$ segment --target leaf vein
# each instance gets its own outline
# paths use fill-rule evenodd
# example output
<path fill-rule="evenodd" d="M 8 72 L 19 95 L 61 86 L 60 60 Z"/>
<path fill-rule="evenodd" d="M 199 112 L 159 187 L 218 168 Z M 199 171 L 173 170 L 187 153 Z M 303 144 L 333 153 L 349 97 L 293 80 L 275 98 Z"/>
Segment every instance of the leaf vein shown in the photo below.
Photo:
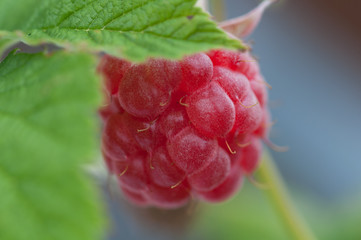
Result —
<path fill-rule="evenodd" d="M 90 0 L 92 1 L 88 3 L 83 5 L 77 9 L 65 16 L 61 19 L 60 20 L 56 25 L 57 26 L 59 26 L 68 19 L 72 16 L 74 15 L 88 6 L 93 3 L 99 0 Z"/>
<path fill-rule="evenodd" d="M 104 23 L 104 25 L 101 30 L 104 30 L 108 25 L 112 23 L 116 20 L 122 17 L 123 17 L 137 9 L 141 8 L 158 0 L 152 0 L 148 1 L 148 2 L 144 4 L 144 3 L 138 5 L 133 8 L 130 9 L 124 12 L 123 12 L 116 16 L 112 19 L 110 19 L 110 21 Z"/>

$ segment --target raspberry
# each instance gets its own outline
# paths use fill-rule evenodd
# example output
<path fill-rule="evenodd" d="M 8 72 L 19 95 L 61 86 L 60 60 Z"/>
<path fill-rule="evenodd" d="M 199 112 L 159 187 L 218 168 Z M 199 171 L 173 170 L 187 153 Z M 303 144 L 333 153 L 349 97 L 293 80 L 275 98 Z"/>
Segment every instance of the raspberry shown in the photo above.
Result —
<path fill-rule="evenodd" d="M 252 138 L 247 146 L 245 146 L 242 150 L 242 155 L 240 163 L 242 168 L 245 173 L 249 174 L 253 172 L 256 168 L 258 165 L 260 157 L 262 151 L 262 147 L 261 143 L 259 139 L 253 136 L 252 137 Z"/>
<path fill-rule="evenodd" d="M 118 97 L 121 106 L 130 114 L 137 117 L 149 120 L 153 120 L 163 112 L 167 107 L 170 101 L 171 94 L 174 89 L 179 83 L 181 79 L 181 72 L 179 63 L 162 60 L 149 60 L 146 64 L 134 65 L 125 73 L 119 84 Z"/>
<path fill-rule="evenodd" d="M 203 86 L 204 86 L 211 81 L 213 73 L 213 65 L 211 59 L 207 55 L 203 53 L 199 53 L 191 56 L 186 57 L 185 59 L 180 62 L 181 66 L 182 74 L 182 80 L 180 84 L 179 89 L 183 91 L 188 94 L 193 92 Z"/>
<path fill-rule="evenodd" d="M 252 81 L 251 82 L 251 87 L 259 102 L 262 107 L 264 107 L 267 103 L 267 99 L 268 97 L 266 89 L 264 86 L 265 85 L 265 81 L 264 81 L 262 76 L 259 76 L 256 80 Z"/>
<path fill-rule="evenodd" d="M 211 82 L 207 87 L 201 88 L 196 91 L 187 99 L 186 104 L 188 105 L 187 112 L 191 122 L 192 122 L 196 129 L 203 133 L 205 135 L 211 137 L 221 137 L 226 135 L 232 128 L 234 126 L 236 114 L 235 111 L 235 107 L 231 100 L 226 93 L 217 82 Z"/>
<path fill-rule="evenodd" d="M 111 98 L 105 100 L 105 106 L 100 108 L 99 110 L 99 114 L 102 119 L 102 120 L 106 121 L 110 116 L 116 113 L 122 114 L 124 111 L 121 106 L 120 107 L 119 101 L 113 101 L 113 104 L 110 104 L 111 100 Z"/>
<path fill-rule="evenodd" d="M 118 172 L 115 169 L 115 172 L 118 177 L 120 185 L 125 188 L 131 191 L 135 192 L 139 192 L 147 190 L 148 188 L 149 179 L 146 173 L 146 156 L 142 154 L 134 156 L 125 168 L 122 166 Z"/>
<path fill-rule="evenodd" d="M 185 128 L 172 138 L 168 142 L 167 147 L 170 155 L 176 165 L 183 170 L 188 173 L 192 173 L 205 167 L 212 161 L 215 159 L 217 151 L 217 143 L 215 139 L 208 138 L 203 136 L 194 129 L 194 128 L 190 126 Z"/>
<path fill-rule="evenodd" d="M 114 94 L 118 92 L 118 89 L 120 81 L 123 77 L 124 73 L 130 68 L 131 64 L 130 62 L 120 59 L 107 55 L 105 55 L 99 65 L 98 68 L 102 73 L 105 77 L 105 82 L 104 80 L 106 90 L 111 94 Z"/>
<path fill-rule="evenodd" d="M 130 133 L 128 129 L 124 123 L 124 116 L 116 113 L 110 116 L 105 125 L 104 128 L 102 140 L 103 146 L 103 151 L 110 157 L 116 159 L 126 159 L 135 153 L 139 152 L 140 149 L 135 140 Z"/>
<path fill-rule="evenodd" d="M 148 169 L 149 175 L 152 181 L 159 186 L 164 187 L 171 187 L 182 181 L 186 176 L 185 172 L 177 167 L 173 162 L 165 146 L 161 146 L 155 150 L 154 154 L 150 160 L 150 167 L 146 169 Z"/>
<path fill-rule="evenodd" d="M 211 202 L 220 202 L 230 198 L 240 188 L 243 176 L 252 174 L 257 168 L 262 150 L 261 138 L 267 138 L 270 117 L 267 108 L 267 89 L 256 62 L 249 52 L 236 52 L 225 50 L 215 50 L 207 53 L 201 53 L 186 57 L 179 62 L 160 59 L 151 59 L 141 64 L 132 64 L 123 60 L 107 56 L 103 57 L 99 69 L 105 79 L 108 98 L 107 105 L 99 110 L 104 122 L 104 128 L 102 138 L 102 150 L 109 172 L 116 175 L 124 195 L 130 202 L 139 206 L 153 206 L 163 208 L 176 208 L 186 204 L 192 197 Z"/>
<path fill-rule="evenodd" d="M 210 191 L 222 183 L 222 182 L 226 177 L 229 173 L 231 167 L 231 163 L 230 158 L 227 152 L 221 148 L 219 148 L 218 154 L 214 161 L 211 162 L 207 167 L 202 170 L 188 176 L 188 180 L 193 189 L 200 191 Z"/>
<path fill-rule="evenodd" d="M 260 105 L 257 103 L 259 103 L 257 98 L 254 93 L 250 90 L 249 90 L 243 100 L 239 100 L 241 101 L 235 103 L 236 113 L 236 120 L 232 130 L 232 132 L 236 132 L 238 133 L 245 134 L 250 133 L 258 128 L 261 122 L 262 118 L 262 109 Z"/>
<path fill-rule="evenodd" d="M 163 134 L 168 138 L 171 138 L 183 129 L 189 125 L 189 118 L 186 111 L 186 108 L 182 106 L 179 104 L 175 104 L 175 105 L 171 107 L 161 116 L 160 116 L 158 124 L 159 126 L 159 131 Z"/>
<path fill-rule="evenodd" d="M 212 202 L 214 203 L 223 201 L 232 196 L 238 189 L 242 183 L 242 172 L 239 166 L 235 165 L 231 170 L 227 177 L 219 186 L 212 190 L 207 192 L 205 190 L 204 192 L 200 191 L 197 192 L 197 196 L 201 199 L 205 201 Z"/>
<path fill-rule="evenodd" d="M 253 80 L 259 73 L 259 70 L 258 65 L 251 55 L 247 52 L 242 54 L 235 52 L 227 50 L 214 50 L 208 54 L 212 61 L 215 66 L 221 66 L 240 73 L 244 74 L 249 80 Z"/>

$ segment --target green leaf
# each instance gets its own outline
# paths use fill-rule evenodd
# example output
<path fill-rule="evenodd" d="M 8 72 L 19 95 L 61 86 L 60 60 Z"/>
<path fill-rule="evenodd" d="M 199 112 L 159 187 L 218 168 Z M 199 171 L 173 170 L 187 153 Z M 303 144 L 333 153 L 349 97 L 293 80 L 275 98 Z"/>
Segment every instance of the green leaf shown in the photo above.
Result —
<path fill-rule="evenodd" d="M 31 0 L 3 0 L 0 4 L 0 29 L 12 31 L 19 30 L 24 32 L 23 41 L 29 44 L 38 44 L 44 42 L 50 42 L 64 47 L 94 51 L 105 51 L 111 54 L 133 60 L 143 60 L 149 56 L 175 58 L 179 58 L 186 54 L 222 47 L 235 48 L 244 48 L 238 40 L 228 38 L 226 34 L 217 27 L 215 23 L 209 20 L 209 16 L 199 8 L 194 7 L 196 0 L 103 0 L 99 1 L 89 0 L 49 0 L 45 1 Z"/>
<path fill-rule="evenodd" d="M 97 239 L 101 236 L 102 220 L 98 200 L 98 196 L 92 184 L 84 174 L 81 165 L 94 158 L 94 153 L 97 146 L 95 133 L 96 125 L 95 110 L 99 102 L 99 82 L 94 73 L 95 65 L 94 59 L 87 55 L 56 53 L 52 55 L 36 54 L 17 54 L 11 53 L 0 65 L 0 190 L 1 194 L 0 203 L 0 239 L 13 240 L 42 240 L 57 239 L 62 240 Z"/>

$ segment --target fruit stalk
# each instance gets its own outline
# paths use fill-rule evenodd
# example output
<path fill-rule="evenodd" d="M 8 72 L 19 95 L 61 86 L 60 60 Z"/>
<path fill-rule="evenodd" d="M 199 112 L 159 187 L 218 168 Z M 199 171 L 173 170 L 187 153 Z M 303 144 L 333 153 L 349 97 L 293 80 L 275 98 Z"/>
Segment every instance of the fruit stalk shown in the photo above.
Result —
<path fill-rule="evenodd" d="M 277 212 L 282 220 L 285 227 L 293 238 L 299 240 L 315 240 L 316 238 L 302 217 L 298 213 L 286 189 L 285 185 L 279 172 L 274 164 L 272 158 L 266 149 L 258 172 L 261 181 L 266 184 L 267 189 L 263 191 L 268 197 Z"/>

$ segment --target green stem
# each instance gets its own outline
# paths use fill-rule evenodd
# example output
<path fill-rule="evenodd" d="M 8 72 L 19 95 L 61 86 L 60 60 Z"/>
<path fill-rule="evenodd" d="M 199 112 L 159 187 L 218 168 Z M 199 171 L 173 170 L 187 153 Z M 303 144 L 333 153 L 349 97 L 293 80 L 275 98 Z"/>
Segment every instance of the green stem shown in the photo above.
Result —
<path fill-rule="evenodd" d="M 308 227 L 303 218 L 299 215 L 288 194 L 284 183 L 277 169 L 274 164 L 270 155 L 267 150 L 262 161 L 263 161 L 259 169 L 258 173 L 263 182 L 266 184 L 267 188 L 265 192 L 277 211 L 290 235 L 295 239 L 300 240 L 315 240 L 316 238 Z"/>

